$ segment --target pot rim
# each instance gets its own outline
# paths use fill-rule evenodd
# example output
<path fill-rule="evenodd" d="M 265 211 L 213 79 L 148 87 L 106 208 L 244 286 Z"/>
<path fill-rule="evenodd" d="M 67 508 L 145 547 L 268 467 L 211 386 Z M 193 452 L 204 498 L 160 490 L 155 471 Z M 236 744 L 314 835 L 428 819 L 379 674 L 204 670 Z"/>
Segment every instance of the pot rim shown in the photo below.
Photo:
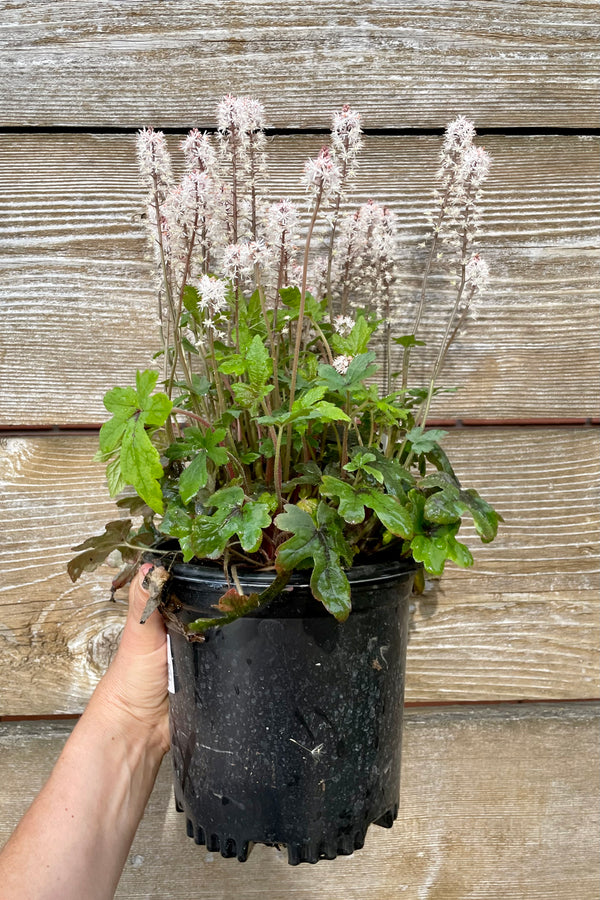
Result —
<path fill-rule="evenodd" d="M 344 569 L 350 583 L 354 585 L 378 583 L 396 579 L 403 575 L 411 575 L 423 566 L 410 558 L 402 558 L 397 560 L 388 560 L 362 564 Z M 199 562 L 174 562 L 169 570 L 175 580 L 189 583 L 198 582 L 217 584 L 227 587 L 227 578 L 221 566 L 212 564 L 212 560 Z M 250 587 L 268 587 L 273 581 L 276 575 L 275 570 L 246 570 L 238 565 L 237 574 L 241 585 L 246 584 Z M 288 591 L 292 586 L 309 587 L 311 567 L 294 571 L 287 585 Z M 156 558 L 151 548 L 144 554 L 144 560 L 155 562 Z"/>

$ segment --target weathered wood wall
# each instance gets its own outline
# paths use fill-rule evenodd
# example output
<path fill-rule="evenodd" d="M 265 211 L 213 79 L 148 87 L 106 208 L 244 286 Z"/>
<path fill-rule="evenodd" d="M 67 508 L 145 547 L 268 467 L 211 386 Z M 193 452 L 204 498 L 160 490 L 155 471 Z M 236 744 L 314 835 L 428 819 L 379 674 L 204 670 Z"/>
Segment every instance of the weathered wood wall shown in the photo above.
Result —
<path fill-rule="evenodd" d="M 598 2 L 497 2 L 493 0 L 294 2 L 28 2 L 0 0 L 0 301 L 2 312 L 0 335 L 0 717 L 42 716 L 52 720 L 1 724 L 2 840 L 44 779 L 69 729 L 56 715 L 80 712 L 115 648 L 123 621 L 125 602 L 107 603 L 107 570 L 73 587 L 64 571 L 71 545 L 101 528 L 111 508 L 100 467 L 91 462 L 104 391 L 114 383 L 127 383 L 153 352 L 153 301 L 144 251 L 132 132 L 146 123 L 182 132 L 191 125 L 213 126 L 215 102 L 227 91 L 252 94 L 264 101 L 273 131 L 270 152 L 273 192 L 297 195 L 302 159 L 318 150 L 333 110 L 346 100 L 361 110 L 368 135 L 358 183 L 359 199 L 385 197 L 400 215 L 405 241 L 401 265 L 407 305 L 416 286 L 431 183 L 443 125 L 459 112 L 473 118 L 495 160 L 485 200 L 482 247 L 493 273 L 487 301 L 450 358 L 445 380 L 463 387 L 437 403 L 435 417 L 453 423 L 446 443 L 458 467 L 500 510 L 507 521 L 494 545 L 477 547 L 474 571 L 452 570 L 414 604 L 406 697 L 411 704 L 461 704 L 409 711 L 401 818 L 390 833 L 375 829 L 361 854 L 311 869 L 288 870 L 274 851 L 256 848 L 247 865 L 212 858 L 187 839 L 170 801 L 167 767 L 161 775 L 118 891 L 121 898 L 177 896 L 285 898 L 521 898 L 597 900 L 597 768 L 598 629 L 599 445 L 599 241 Z M 433 310 L 427 323 L 430 333 L 441 327 Z"/>

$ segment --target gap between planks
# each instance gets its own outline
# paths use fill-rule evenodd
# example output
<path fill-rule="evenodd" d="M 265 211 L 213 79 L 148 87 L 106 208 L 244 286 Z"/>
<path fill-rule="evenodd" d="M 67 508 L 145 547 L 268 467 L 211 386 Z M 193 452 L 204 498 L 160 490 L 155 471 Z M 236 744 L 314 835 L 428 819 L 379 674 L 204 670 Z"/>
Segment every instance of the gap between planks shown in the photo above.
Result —
<path fill-rule="evenodd" d="M 555 136 L 589 137 L 600 136 L 600 128 L 593 127 L 515 126 L 481 126 L 477 128 L 478 136 L 520 137 Z M 76 134 L 106 135 L 137 134 L 141 129 L 137 126 L 69 126 L 65 125 L 49 126 L 21 125 L 8 126 L 0 126 L 0 135 L 25 134 L 45 135 Z M 405 137 L 442 137 L 445 132 L 445 127 L 408 127 L 362 128 L 364 136 Z M 325 135 L 330 135 L 329 127 L 264 128 L 266 137 Z M 198 126 L 191 124 L 184 127 L 166 127 L 159 128 L 164 134 L 176 136 L 185 136 L 189 130 Z M 211 134 L 216 134 L 218 129 L 214 126 L 203 126 L 201 131 Z"/>
<path fill-rule="evenodd" d="M 599 697 L 565 698 L 527 698 L 490 701 L 491 700 L 413 701 L 404 703 L 404 709 L 411 710 L 443 708 L 447 710 L 454 708 L 458 710 L 471 707 L 486 708 L 500 708 L 510 706 L 561 706 L 585 703 L 589 704 L 600 703 L 600 695 Z M 82 713 L 66 714 L 16 715 L 0 715 L 0 723 L 14 723 L 44 721 L 50 722 L 69 721 L 78 721 L 81 717 Z"/>
<path fill-rule="evenodd" d="M 587 428 L 600 426 L 600 418 L 593 417 L 569 418 L 559 418 L 545 417 L 543 418 L 480 418 L 430 419 L 427 423 L 427 427 L 439 427 L 455 429 L 487 427 L 494 428 L 505 427 L 509 428 L 520 427 L 580 427 Z M 73 436 L 84 435 L 94 435 L 98 433 L 102 423 L 96 424 L 80 424 L 36 426 L 17 425 L 0 427 L 0 437 L 43 437 L 51 435 Z"/>

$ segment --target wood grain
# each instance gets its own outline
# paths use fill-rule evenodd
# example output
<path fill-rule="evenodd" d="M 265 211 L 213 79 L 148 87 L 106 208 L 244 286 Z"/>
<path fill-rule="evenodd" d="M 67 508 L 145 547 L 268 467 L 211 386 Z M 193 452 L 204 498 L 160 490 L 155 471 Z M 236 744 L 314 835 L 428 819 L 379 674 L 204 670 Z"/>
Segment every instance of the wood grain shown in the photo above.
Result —
<path fill-rule="evenodd" d="M 597 737 L 599 704 L 533 705 L 407 711 L 403 739 L 403 765 L 400 814 L 392 830 L 371 827 L 364 849 L 349 857 L 293 869 L 287 865 L 283 852 L 257 845 L 243 866 L 197 847 L 185 834 L 184 818 L 175 811 L 172 797 L 170 759 L 166 759 L 128 858 L 116 897 L 120 899 L 178 897 L 218 900 L 239 896 L 247 900 L 281 900 L 292 897 L 333 900 L 434 900 L 573 900 L 596 900 L 598 881 L 597 845 L 600 834 L 597 805 L 599 748 Z M 0 776 L 5 787 L 0 800 L 0 844 L 4 841 L 44 781 L 71 730 L 67 723 L 0 723 Z"/>
<path fill-rule="evenodd" d="M 599 526 L 598 429 L 588 428 L 466 428 L 452 430 L 444 443 L 465 483 L 478 489 L 507 519 L 496 542 L 484 547 L 469 526 L 464 534 L 477 559 L 472 571 L 449 567 L 439 585 L 433 582 L 413 606 L 406 700 L 414 702 L 589 698 L 599 696 L 598 671 L 599 604 L 598 547 Z M 90 461 L 96 445 L 93 435 L 4 438 L 0 445 L 0 532 L 9 538 L 0 551 L 0 678 L 4 687 L 0 715 L 45 715 L 80 711 L 116 647 L 127 606 L 124 598 L 112 605 L 107 599 L 114 571 L 104 568 L 72 585 L 64 569 L 72 546 L 92 534 L 102 532 L 105 522 L 118 516 L 106 492 L 102 467 Z"/>
<path fill-rule="evenodd" d="M 142 198 L 137 183 L 133 136 L 60 135 L 4 135 L 0 137 L 0 304 L 3 314 L 0 349 L 0 427 L 95 424 L 104 419 L 103 393 L 115 383 L 130 384 L 136 369 L 146 367 L 155 348 L 154 299 L 141 222 Z M 462 389 L 439 399 L 431 412 L 440 418 L 493 419 L 585 418 L 600 415 L 597 378 L 600 367 L 600 293 L 597 280 L 600 239 L 599 140 L 547 136 L 534 138 L 494 137 L 484 141 L 495 159 L 484 204 L 481 249 L 491 266 L 492 280 L 476 319 L 470 323 L 449 355 L 443 382 Z M 386 200 L 398 214 L 401 228 L 399 263 L 401 290 L 397 312 L 399 334 L 411 328 L 423 262 L 423 240 L 440 142 L 437 137 L 369 137 L 356 185 L 356 201 Z M 318 150 L 320 137 L 273 138 L 270 148 L 271 196 L 291 195 L 305 206 L 299 180 L 304 159 Z M 430 343 L 414 373 L 415 383 L 422 383 L 443 328 L 451 296 L 435 286 L 422 330 Z"/>
<path fill-rule="evenodd" d="M 391 3 L 381 0 L 267 2 L 259 0 L 238 4 L 216 0 L 136 3 L 89 2 L 4 0 L 0 5 L 1 34 L 0 75 L 4 96 L 0 124 L 15 126 L 139 126 L 151 119 L 161 126 L 181 127 L 198 120 L 202 125 L 212 123 L 214 106 L 225 92 L 250 94 L 266 101 L 269 123 L 280 128 L 327 126 L 332 107 L 349 100 L 362 108 L 368 127 L 440 127 L 451 117 L 467 110 L 481 125 L 595 127 L 598 96 L 598 36 L 597 5 L 594 0 L 502 2 L 498 0 L 452 0 Z"/>

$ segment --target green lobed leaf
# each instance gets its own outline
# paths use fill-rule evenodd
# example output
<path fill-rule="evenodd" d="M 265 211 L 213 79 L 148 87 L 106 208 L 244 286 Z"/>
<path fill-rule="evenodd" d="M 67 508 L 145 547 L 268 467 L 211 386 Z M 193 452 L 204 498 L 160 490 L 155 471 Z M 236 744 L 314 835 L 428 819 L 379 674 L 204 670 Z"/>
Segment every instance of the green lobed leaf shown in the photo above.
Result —
<path fill-rule="evenodd" d="M 100 456 L 107 457 L 118 454 L 109 464 L 107 471 L 110 492 L 113 496 L 128 484 L 132 486 L 143 500 L 157 512 L 163 512 L 162 491 L 158 480 L 164 475 L 158 452 L 152 443 L 145 426 L 156 427 L 163 425 L 171 412 L 172 404 L 165 393 L 152 394 L 158 379 L 158 372 L 150 370 L 136 372 L 136 389 L 115 387 L 104 396 L 105 407 L 113 413 L 113 417 L 101 427 L 99 436 Z"/>
<path fill-rule="evenodd" d="M 245 465 L 250 465 L 257 460 L 260 459 L 260 454 L 254 451 L 250 450 L 240 455 L 240 461 Z"/>
<path fill-rule="evenodd" d="M 195 452 L 203 450 L 216 466 L 224 465 L 227 461 L 228 457 L 226 449 L 220 445 L 225 439 L 227 432 L 225 428 L 220 427 L 204 432 L 199 428 L 193 426 L 186 428 L 184 436 L 173 443 L 166 449 L 165 454 L 169 459 L 182 459 L 194 456 Z"/>
<path fill-rule="evenodd" d="M 206 507 L 215 507 L 219 510 L 230 511 L 243 503 L 244 497 L 244 490 L 238 485 L 231 485 L 220 489 L 211 495 L 206 502 Z"/>
<path fill-rule="evenodd" d="M 363 521 L 365 516 L 365 508 L 369 495 L 367 490 L 357 488 L 330 475 L 324 475 L 320 492 L 322 496 L 339 499 L 338 513 L 348 524 L 357 524 Z"/>
<path fill-rule="evenodd" d="M 228 375 L 242 376 L 246 370 L 244 359 L 240 354 L 233 353 L 221 361 L 218 366 L 219 372 Z"/>
<path fill-rule="evenodd" d="M 369 340 L 377 328 L 377 322 L 368 323 L 363 315 L 359 315 L 354 326 L 347 339 L 347 353 L 354 357 L 367 352 Z"/>
<path fill-rule="evenodd" d="M 440 440 L 448 433 L 440 429 L 430 429 L 425 432 L 420 425 L 411 429 L 407 435 L 407 440 L 411 443 L 413 452 L 417 454 L 427 453 L 435 449 Z"/>
<path fill-rule="evenodd" d="M 143 410 L 144 424 L 152 426 L 160 426 L 165 423 L 171 411 L 173 404 L 165 393 L 157 393 L 144 401 Z"/>
<path fill-rule="evenodd" d="M 389 459 L 379 451 L 375 449 L 373 452 L 376 457 L 375 461 L 369 463 L 369 466 L 379 471 L 383 477 L 383 482 L 388 493 L 403 499 L 406 491 L 415 484 L 415 477 L 408 470 L 404 468 L 396 458 Z"/>
<path fill-rule="evenodd" d="M 243 408 L 249 409 L 255 415 L 260 404 L 269 394 L 273 389 L 273 385 L 268 385 L 261 387 L 254 385 L 250 385 L 243 382 L 238 382 L 231 385 L 236 402 L 240 404 Z"/>
<path fill-rule="evenodd" d="M 271 525 L 272 519 L 270 513 L 271 503 L 248 500 L 241 508 L 240 520 L 235 522 L 235 532 L 238 536 L 243 549 L 248 552 L 254 552 L 259 549 L 262 542 L 263 530 Z"/>
<path fill-rule="evenodd" d="M 344 422 L 351 422 L 350 417 L 340 408 L 331 402 L 322 400 L 314 406 L 301 418 L 314 420 L 315 419 L 325 422 L 339 421 Z"/>
<path fill-rule="evenodd" d="M 110 496 L 114 497 L 121 493 L 128 484 L 122 474 L 120 458 L 116 458 L 109 463 L 106 469 L 107 483 Z"/>
<path fill-rule="evenodd" d="M 293 504 L 287 504 L 283 513 L 276 517 L 275 523 L 282 531 L 292 533 L 291 537 L 278 548 L 276 563 L 277 571 L 289 571 L 312 564 L 310 584 L 314 596 L 340 621 L 344 621 L 351 611 L 350 585 L 340 562 L 351 564 L 352 552 L 343 535 L 343 522 L 333 508 L 321 501 L 317 507 L 316 520 L 306 511 Z"/>
<path fill-rule="evenodd" d="M 237 535 L 243 549 L 248 552 L 255 552 L 262 542 L 263 530 L 271 525 L 270 508 L 272 504 L 270 495 L 260 501 L 246 500 L 242 488 L 234 485 L 215 492 L 208 500 L 206 506 L 215 508 L 214 512 L 193 517 L 176 504 L 172 511 L 170 504 L 161 530 L 179 538 L 186 562 L 194 556 L 215 559 L 222 555 L 230 539 Z"/>
<path fill-rule="evenodd" d="M 352 360 L 344 377 L 346 390 L 361 381 L 374 374 L 378 368 L 374 363 L 377 354 L 373 351 L 367 351 L 367 352 L 356 355 Z"/>
<path fill-rule="evenodd" d="M 409 538 L 413 533 L 413 522 L 409 511 L 397 499 L 390 495 L 373 490 L 371 492 L 368 505 L 375 513 L 381 522 L 392 534 L 405 538 Z"/>
<path fill-rule="evenodd" d="M 205 487 L 208 481 L 207 458 L 207 451 L 203 449 L 198 452 L 190 464 L 182 473 L 179 479 L 179 493 L 184 503 L 188 503 L 197 494 L 200 489 Z"/>
<path fill-rule="evenodd" d="M 164 517 L 159 526 L 159 531 L 164 534 L 178 539 L 182 552 L 184 562 L 189 562 L 195 555 L 192 538 L 192 532 L 195 519 L 191 515 L 183 506 L 180 498 L 176 497 L 167 504 Z"/>
<path fill-rule="evenodd" d="M 247 351 L 245 359 L 246 367 L 250 383 L 258 392 L 264 390 L 266 383 L 272 374 L 273 368 L 273 364 L 267 349 L 259 335 L 255 335 Z"/>
<path fill-rule="evenodd" d="M 460 566 L 467 567 L 473 564 L 473 558 L 467 547 L 455 539 L 455 530 L 450 526 L 437 529 L 432 535 L 418 534 L 411 541 L 411 550 L 415 561 L 423 563 L 426 570 L 433 575 L 442 575 L 446 560 L 450 559 Z"/>
<path fill-rule="evenodd" d="M 440 471 L 448 474 L 458 483 L 459 483 L 451 464 L 445 452 L 441 446 L 435 445 L 432 449 L 425 454 L 428 461 L 432 463 Z"/>
<path fill-rule="evenodd" d="M 405 348 L 410 348 L 416 346 L 425 346 L 425 342 L 415 338 L 414 334 L 411 334 L 393 338 L 393 342 Z"/>
<path fill-rule="evenodd" d="M 490 542 L 495 538 L 501 516 L 473 489 L 463 490 L 454 484 L 446 484 L 442 489 L 430 495 L 425 502 L 424 514 L 429 521 L 442 524 L 448 524 L 460 520 L 464 514 L 469 514 L 472 518 L 476 529 L 483 542 Z"/>
<path fill-rule="evenodd" d="M 377 322 L 375 321 L 368 323 L 363 314 L 359 315 L 351 331 L 347 336 L 343 337 L 339 333 L 334 333 L 331 338 L 331 346 L 337 354 L 341 354 L 348 355 L 353 357 L 367 352 L 369 341 L 372 335 L 377 328 Z"/>
<path fill-rule="evenodd" d="M 318 367 L 318 373 L 319 377 L 325 384 L 327 388 L 332 391 L 341 391 L 344 389 L 345 383 L 344 377 L 331 365 L 322 363 Z"/>
<path fill-rule="evenodd" d="M 321 494 L 328 497 L 337 497 L 339 501 L 338 513 L 348 524 L 357 524 L 363 521 L 365 516 L 365 507 L 372 509 L 381 523 L 394 535 L 409 538 L 413 533 L 413 523 L 409 510 L 394 497 L 385 493 L 377 487 L 371 487 L 364 485 L 354 486 L 326 474 L 322 480 Z"/>
<path fill-rule="evenodd" d="M 161 514 L 163 510 L 162 494 L 159 479 L 164 475 L 158 451 L 154 446 L 145 430 L 143 420 L 133 418 L 128 421 L 123 437 L 120 457 L 122 475 L 127 484 L 131 484 L 140 497 L 157 513 Z"/>
<path fill-rule="evenodd" d="M 130 417 L 138 408 L 138 399 L 136 391 L 133 387 L 114 387 L 105 394 L 103 400 L 104 405 L 108 411 L 112 413 L 117 419 L 124 421 Z"/>
<path fill-rule="evenodd" d="M 279 293 L 283 302 L 290 310 L 289 316 L 293 320 L 298 318 L 299 314 L 301 299 L 301 294 L 300 289 L 296 286 L 290 286 L 279 289 Z M 317 301 L 310 292 L 306 291 L 305 296 L 305 304 L 304 313 L 305 317 L 320 323 L 326 303 Z"/>
<path fill-rule="evenodd" d="M 352 472 L 360 470 L 373 477 L 378 483 L 382 484 L 384 480 L 383 474 L 379 468 L 374 468 L 370 463 L 375 462 L 376 458 L 375 454 L 361 448 L 353 454 L 352 460 L 343 467 L 345 471 Z"/>
<path fill-rule="evenodd" d="M 416 562 L 422 562 L 427 572 L 434 575 L 442 575 L 447 557 L 447 542 L 442 538 L 432 538 L 423 534 L 419 534 L 412 539 L 410 546 L 413 557 Z"/>
<path fill-rule="evenodd" d="M 112 453 L 118 446 L 122 438 L 126 428 L 127 418 L 120 418 L 115 416 L 103 424 L 100 429 L 99 436 L 100 457 L 104 457 L 104 455 Z M 132 411 L 135 412 L 135 406 Z"/>
<path fill-rule="evenodd" d="M 144 370 L 143 372 L 138 370 L 136 373 L 136 390 L 138 407 L 144 410 L 148 409 L 148 402 L 151 394 L 155 387 L 158 380 L 158 372 L 154 370 Z"/>
<path fill-rule="evenodd" d="M 301 412 L 305 410 L 322 399 L 326 391 L 325 385 L 318 385 L 308 389 L 298 396 L 292 405 L 291 412 Z"/>

